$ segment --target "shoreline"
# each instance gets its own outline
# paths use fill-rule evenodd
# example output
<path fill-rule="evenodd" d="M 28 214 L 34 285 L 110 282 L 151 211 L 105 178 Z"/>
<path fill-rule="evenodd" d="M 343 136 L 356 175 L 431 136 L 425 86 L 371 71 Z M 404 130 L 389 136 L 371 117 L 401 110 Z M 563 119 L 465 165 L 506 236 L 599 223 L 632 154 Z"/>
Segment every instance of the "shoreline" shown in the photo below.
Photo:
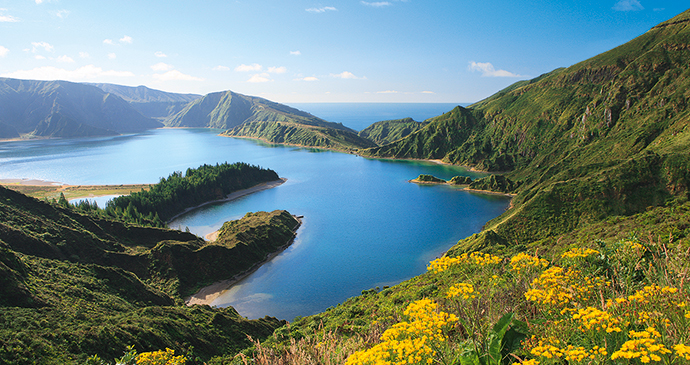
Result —
<path fill-rule="evenodd" d="M 294 235 L 288 242 L 273 252 L 268 254 L 263 260 L 256 263 L 251 267 L 245 271 L 237 274 L 229 279 L 219 281 L 202 288 L 194 294 L 185 299 L 185 306 L 200 305 L 206 305 L 210 306 L 214 301 L 224 293 L 232 288 L 236 284 L 258 270 L 262 266 L 277 256 L 288 248 L 294 242 L 297 230 L 301 227 L 303 216 L 298 216 L 292 215 L 297 219 L 299 223 L 293 230 Z M 213 234 L 217 237 L 218 231 L 206 235 L 207 237 Z"/>
<path fill-rule="evenodd" d="M 245 189 L 239 190 L 229 194 L 224 198 L 206 202 L 196 206 L 188 208 L 170 218 L 166 223 L 166 225 L 170 224 L 173 221 L 183 215 L 191 211 L 209 204 L 214 204 L 214 203 L 231 201 L 250 194 L 261 191 L 276 187 L 286 182 L 288 178 L 279 178 L 281 179 L 268 182 L 261 183 Z"/>
<path fill-rule="evenodd" d="M 411 179 L 406 182 L 422 185 L 438 185 L 457 186 L 459 190 L 466 191 L 471 193 L 475 193 L 491 195 L 499 195 L 508 197 L 513 198 L 518 194 L 510 193 L 506 193 L 487 190 L 477 189 L 473 189 L 469 187 L 469 184 L 461 184 L 457 185 L 446 182 L 419 181 L 415 179 Z"/>

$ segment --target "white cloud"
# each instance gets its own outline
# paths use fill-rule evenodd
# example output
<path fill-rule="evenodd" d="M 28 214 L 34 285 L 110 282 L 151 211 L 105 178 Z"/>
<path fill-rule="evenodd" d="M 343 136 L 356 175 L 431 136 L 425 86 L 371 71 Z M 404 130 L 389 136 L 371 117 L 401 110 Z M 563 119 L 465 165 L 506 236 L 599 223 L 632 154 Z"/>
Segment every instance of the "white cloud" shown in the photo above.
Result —
<path fill-rule="evenodd" d="M 115 59 L 117 57 L 115 53 L 108 53 L 107 57 L 110 59 Z"/>
<path fill-rule="evenodd" d="M 287 71 L 286 67 L 282 66 L 278 67 L 270 67 L 268 68 L 268 72 L 271 73 L 281 74 L 287 72 Z"/>
<path fill-rule="evenodd" d="M 230 68 L 226 66 L 219 65 L 213 68 L 212 69 L 212 70 L 217 71 L 229 71 L 230 69 Z"/>
<path fill-rule="evenodd" d="M 308 76 L 306 77 L 294 79 L 294 81 L 309 81 L 307 82 L 319 81 L 318 77 Z"/>
<path fill-rule="evenodd" d="M 399 92 L 397 91 L 391 90 L 387 90 L 385 91 L 378 91 L 377 94 L 396 94 Z"/>
<path fill-rule="evenodd" d="M 56 16 L 63 19 L 67 17 L 70 13 L 70 11 L 63 9 L 64 10 L 59 10 L 56 12 L 55 13 Z"/>
<path fill-rule="evenodd" d="M 9 15 L 0 14 L 0 22 L 19 22 L 19 19 L 13 16 Z M 0 12 L 4 12 L 8 10 L 4 8 L 0 8 Z"/>
<path fill-rule="evenodd" d="M 365 76 L 361 77 L 358 77 L 351 73 L 352 72 L 345 71 L 339 74 L 330 74 L 331 77 L 346 79 L 366 79 L 366 77 Z"/>
<path fill-rule="evenodd" d="M 5 57 L 9 53 L 9 49 L 6 48 L 2 46 L 0 46 L 0 57 Z"/>
<path fill-rule="evenodd" d="M 312 8 L 304 9 L 308 12 L 317 13 L 323 13 L 327 11 L 337 11 L 337 9 L 335 7 L 327 6 L 328 7 Z"/>
<path fill-rule="evenodd" d="M 38 60 L 42 60 L 47 58 L 46 57 L 42 55 L 35 55 L 34 58 Z"/>
<path fill-rule="evenodd" d="M 420 93 L 427 94 L 435 94 L 435 92 L 431 91 L 423 91 Z"/>
<path fill-rule="evenodd" d="M 35 3 L 37 4 L 41 4 L 45 1 L 43 0 L 35 0 Z"/>
<path fill-rule="evenodd" d="M 104 42 L 102 43 L 112 45 L 115 43 L 110 39 L 106 39 L 102 41 Z"/>
<path fill-rule="evenodd" d="M 79 57 L 82 58 L 90 58 L 90 57 L 89 53 L 85 52 L 79 52 Z"/>
<path fill-rule="evenodd" d="M 132 72 L 126 71 L 119 71 L 111 70 L 105 71 L 101 68 L 93 65 L 87 65 L 74 70 L 69 70 L 48 66 L 36 68 L 29 70 L 20 70 L 13 72 L 0 75 L 0 76 L 5 77 L 24 79 L 45 80 L 59 80 L 80 81 L 97 80 L 103 77 L 131 77 L 135 76 Z"/>
<path fill-rule="evenodd" d="M 488 63 L 478 63 L 473 61 L 469 63 L 469 69 L 472 71 L 477 71 L 481 72 L 483 77 L 521 77 L 521 75 L 515 74 L 505 70 L 496 70 L 492 64 L 487 62 Z"/>
<path fill-rule="evenodd" d="M 62 55 L 64 56 L 60 56 L 55 59 L 59 62 L 68 63 L 72 63 L 76 62 L 70 57 L 66 55 Z"/>
<path fill-rule="evenodd" d="M 164 53 L 160 51 L 156 51 L 158 52 L 155 52 L 155 56 L 160 58 L 164 58 L 168 56 Z"/>
<path fill-rule="evenodd" d="M 644 10 L 644 8 L 639 1 L 640 0 L 620 0 L 614 5 L 612 9 L 618 11 L 637 11 Z"/>
<path fill-rule="evenodd" d="M 174 69 L 174 66 L 161 62 L 158 63 L 150 66 L 152 70 L 159 72 L 169 71 L 170 70 Z"/>
<path fill-rule="evenodd" d="M 382 2 L 371 2 L 361 1 L 361 3 L 368 6 L 377 7 L 382 7 L 392 5 L 391 3 L 386 1 Z"/>
<path fill-rule="evenodd" d="M 123 37 L 119 39 L 120 44 L 121 43 L 124 43 L 131 44 L 133 41 L 132 37 L 125 35 Z"/>
<path fill-rule="evenodd" d="M 298 49 L 297 51 L 290 51 L 290 55 L 294 55 L 297 56 L 301 55 L 301 53 Z"/>
<path fill-rule="evenodd" d="M 258 83 L 274 81 L 269 78 L 271 76 L 267 73 L 259 73 L 261 74 L 256 74 L 251 77 L 247 82 L 254 83 Z"/>
<path fill-rule="evenodd" d="M 174 81 L 178 80 L 187 81 L 204 81 L 204 79 L 184 74 L 179 71 L 175 70 L 171 70 L 162 74 L 154 74 L 153 77 L 160 81 Z"/>
<path fill-rule="evenodd" d="M 255 63 L 251 65 L 249 65 L 241 64 L 235 68 L 235 71 L 242 72 L 261 71 L 263 67 L 260 65 Z"/>
<path fill-rule="evenodd" d="M 42 48 L 46 51 L 48 52 L 52 52 L 54 49 L 54 47 L 48 43 L 46 42 L 33 42 L 31 43 L 33 47 L 32 50 L 32 52 L 36 53 L 38 48 Z"/>

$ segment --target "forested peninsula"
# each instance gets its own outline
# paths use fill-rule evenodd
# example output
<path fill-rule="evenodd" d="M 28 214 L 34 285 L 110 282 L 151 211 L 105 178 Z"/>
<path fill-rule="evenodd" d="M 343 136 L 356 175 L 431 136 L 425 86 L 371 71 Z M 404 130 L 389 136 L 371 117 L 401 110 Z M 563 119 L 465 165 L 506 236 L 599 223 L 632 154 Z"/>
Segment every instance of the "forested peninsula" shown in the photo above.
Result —
<path fill-rule="evenodd" d="M 275 171 L 240 162 L 231 164 L 226 162 L 222 164 L 210 165 L 203 165 L 197 168 L 188 168 L 185 173 L 176 172 L 154 184 L 149 189 L 118 197 L 110 201 L 106 207 L 102 209 L 87 201 L 80 202 L 75 207 L 81 211 L 148 226 L 159 227 L 165 227 L 166 222 L 187 209 L 209 202 L 224 199 L 231 193 L 263 183 L 281 180 Z M 67 207 L 67 203 L 63 197 L 61 203 Z"/>

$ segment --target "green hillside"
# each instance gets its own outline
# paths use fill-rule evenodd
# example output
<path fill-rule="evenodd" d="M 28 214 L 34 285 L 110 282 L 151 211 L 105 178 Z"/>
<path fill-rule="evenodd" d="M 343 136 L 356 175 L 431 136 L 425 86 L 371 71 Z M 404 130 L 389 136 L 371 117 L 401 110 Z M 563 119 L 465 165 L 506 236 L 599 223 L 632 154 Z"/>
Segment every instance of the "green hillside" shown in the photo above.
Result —
<path fill-rule="evenodd" d="M 341 129 L 335 129 L 328 126 L 314 125 L 309 125 L 300 123 L 273 121 L 255 121 L 251 122 L 247 122 L 221 134 L 232 137 L 242 137 L 255 138 L 270 143 L 284 144 L 331 149 L 346 151 L 375 146 L 375 143 L 359 136 L 353 131 Z"/>
<path fill-rule="evenodd" d="M 247 335 L 262 339 L 285 322 L 272 318 L 248 321 L 231 309 L 212 309 L 207 306 L 184 307 L 182 299 L 205 285 L 232 277 L 249 269 L 292 239 L 299 222 L 286 211 L 252 213 L 239 221 L 226 224 L 220 240 L 209 243 L 191 234 L 173 230 L 141 227 L 82 214 L 72 209 L 40 201 L 0 186 L 0 314 L 0 364 L 46 364 L 82 363 L 88 355 L 97 354 L 105 359 L 119 357 L 128 345 L 134 345 L 141 352 L 169 347 L 205 359 L 238 351 L 250 345 Z"/>
<path fill-rule="evenodd" d="M 381 121 L 373 124 L 358 133 L 360 137 L 368 139 L 380 146 L 388 144 L 403 138 L 416 131 L 424 127 L 428 123 L 422 122 L 417 122 L 410 118 L 404 118 L 404 119 Z"/>
<path fill-rule="evenodd" d="M 484 232 L 493 231 L 491 242 L 482 244 L 532 241 L 568 232 L 578 227 L 615 215 L 630 215 L 661 204 L 675 197 L 687 196 L 690 182 L 690 127 L 690 112 L 687 101 L 690 96 L 690 12 L 685 12 L 631 41 L 612 50 L 567 68 L 559 69 L 531 80 L 519 82 L 492 96 L 467 108 L 458 107 L 443 115 L 431 119 L 426 127 L 398 142 L 364 151 L 365 155 L 382 157 L 436 159 L 489 171 L 504 172 L 515 184 L 514 208 L 488 224 Z M 479 248 L 478 241 L 470 239 L 461 244 L 466 248 Z"/>
<path fill-rule="evenodd" d="M 167 121 L 165 126 L 174 127 L 200 127 L 226 129 L 231 129 L 245 122 L 290 122 L 313 126 L 326 127 L 347 131 L 353 131 L 341 124 L 331 123 L 299 110 L 261 98 L 243 95 L 229 91 L 211 93 L 191 102 L 182 110 Z"/>

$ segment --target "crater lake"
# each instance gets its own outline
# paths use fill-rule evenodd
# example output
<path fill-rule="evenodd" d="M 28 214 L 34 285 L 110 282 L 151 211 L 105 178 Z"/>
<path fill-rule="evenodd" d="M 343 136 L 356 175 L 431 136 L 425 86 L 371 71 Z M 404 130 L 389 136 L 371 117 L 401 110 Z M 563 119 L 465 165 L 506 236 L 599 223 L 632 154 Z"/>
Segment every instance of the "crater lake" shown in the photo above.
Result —
<path fill-rule="evenodd" d="M 504 196 L 479 194 L 444 185 L 418 185 L 407 181 L 427 173 L 445 179 L 460 175 L 476 178 L 484 175 L 459 167 L 419 161 L 383 160 L 369 159 L 346 153 L 267 144 L 252 140 L 218 137 L 219 130 L 199 129 L 157 129 L 138 134 L 111 137 L 0 142 L 0 179 L 27 178 L 77 185 L 155 183 L 174 172 L 207 164 L 245 162 L 274 170 L 287 181 L 280 186 L 248 195 L 233 201 L 207 205 L 179 217 L 169 224 L 174 229 L 187 229 L 200 236 L 215 231 L 227 220 L 240 219 L 246 212 L 282 210 L 304 217 L 293 244 L 217 298 L 211 305 L 235 307 L 244 317 L 259 318 L 267 315 L 289 320 L 320 312 L 368 289 L 393 285 L 424 272 L 429 261 L 441 255 L 459 240 L 479 231 L 485 223 L 506 210 L 511 200 Z"/>

